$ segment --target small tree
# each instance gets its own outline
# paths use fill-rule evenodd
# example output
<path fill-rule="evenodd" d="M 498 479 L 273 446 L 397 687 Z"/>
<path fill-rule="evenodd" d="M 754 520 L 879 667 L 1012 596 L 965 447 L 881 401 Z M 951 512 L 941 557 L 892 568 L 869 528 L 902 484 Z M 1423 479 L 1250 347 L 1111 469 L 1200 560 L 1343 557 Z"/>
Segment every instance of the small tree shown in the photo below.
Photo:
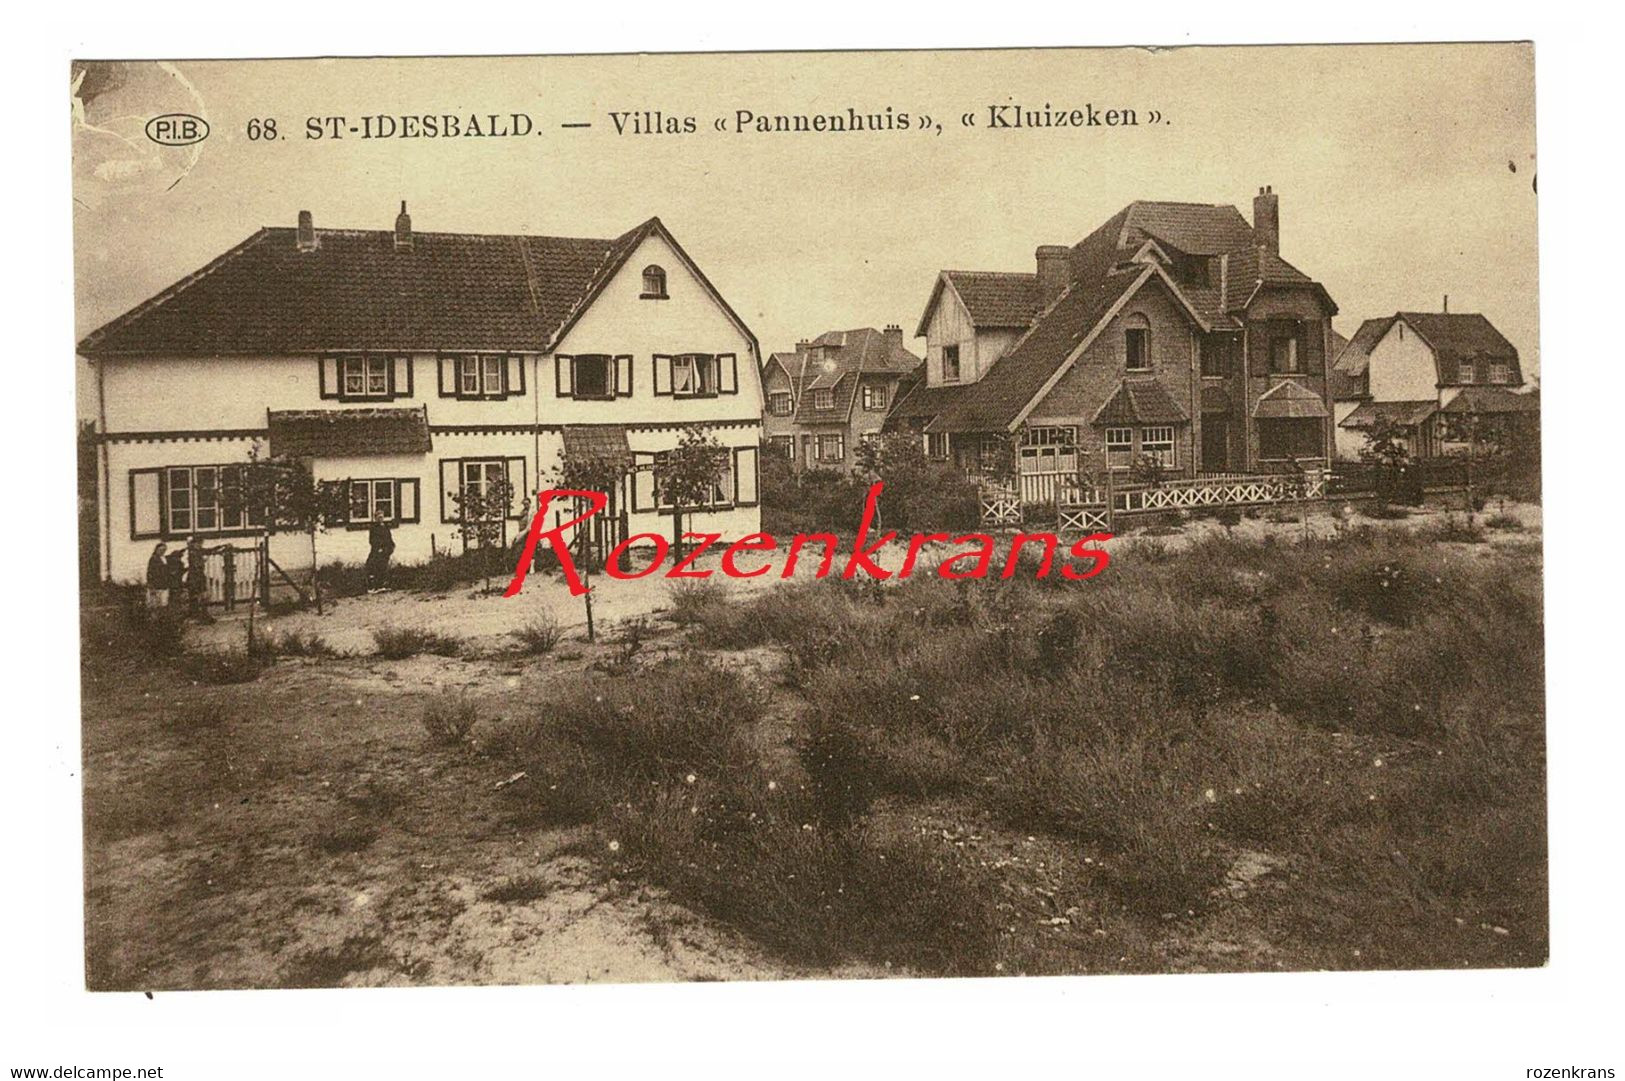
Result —
<path fill-rule="evenodd" d="M 690 426 L 684 429 L 675 448 L 667 453 L 657 468 L 656 481 L 660 499 L 670 503 L 674 510 L 672 550 L 674 558 L 681 559 L 683 552 L 682 538 L 685 512 L 712 504 L 712 493 L 727 467 L 729 451 L 717 442 L 715 438 L 700 426 Z"/>
<path fill-rule="evenodd" d="M 491 579 L 495 561 L 502 556 L 506 521 L 513 508 L 513 487 L 504 477 L 487 481 L 474 490 L 466 487 L 451 496 L 455 509 L 455 531 L 463 540 L 466 547 L 486 553 L 476 558 L 483 577 L 485 593 L 491 592 Z"/>
<path fill-rule="evenodd" d="M 322 612 L 317 546 L 317 535 L 331 527 L 346 522 L 348 514 L 348 481 L 317 481 L 308 463 L 292 458 L 261 458 L 255 449 L 250 452 L 240 493 L 248 507 L 258 510 L 263 508 L 268 551 L 269 536 L 279 533 L 302 533 L 307 536 L 311 558 L 313 599 L 318 613 Z M 227 513 L 234 513 L 236 508 L 227 507 Z"/>
<path fill-rule="evenodd" d="M 1160 487 L 1166 476 L 1166 468 L 1160 458 L 1154 455 L 1142 453 L 1134 458 L 1130 471 L 1132 479 L 1137 483 L 1146 485 L 1153 488 Z"/>
<path fill-rule="evenodd" d="M 1378 418 L 1366 434 L 1364 446 L 1360 450 L 1360 458 L 1378 468 L 1376 492 L 1379 503 L 1387 505 L 1404 487 L 1411 460 L 1409 444 L 1411 429 L 1390 419 Z"/>
<path fill-rule="evenodd" d="M 560 488 L 610 493 L 615 491 L 628 470 L 628 464 L 622 456 L 574 454 L 561 450 L 559 464 L 553 472 Z M 577 527 L 579 564 L 584 584 L 592 562 L 587 556 L 587 528 L 584 524 Z M 594 641 L 596 637 L 592 593 L 589 589 L 582 593 L 588 641 Z"/>

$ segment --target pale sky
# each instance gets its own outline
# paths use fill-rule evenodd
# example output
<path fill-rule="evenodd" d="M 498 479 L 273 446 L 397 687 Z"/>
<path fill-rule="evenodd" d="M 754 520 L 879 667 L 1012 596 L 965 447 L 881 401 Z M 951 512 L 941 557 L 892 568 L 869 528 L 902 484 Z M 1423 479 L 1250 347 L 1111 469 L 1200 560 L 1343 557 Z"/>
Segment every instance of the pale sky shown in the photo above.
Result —
<path fill-rule="evenodd" d="M 1252 194 L 1267 183 L 1281 196 L 1282 255 L 1325 285 L 1342 310 L 1335 325 L 1348 335 L 1362 319 L 1408 309 L 1483 312 L 1515 344 L 1529 372 L 1538 371 L 1533 47 L 1517 44 L 1006 51 L 147 63 L 87 74 L 75 132 L 77 331 L 80 336 L 209 261 L 262 225 L 292 225 L 299 209 L 311 209 L 318 227 L 389 228 L 404 198 L 418 230 L 612 236 L 658 214 L 760 339 L 765 355 L 830 329 L 900 323 L 911 336 L 938 269 L 1031 270 L 1037 244 L 1073 243 L 1134 198 L 1236 204 L 1250 220 Z M 305 140 L 306 116 L 529 112 L 538 132 L 522 139 Z M 757 114 L 844 113 L 849 105 L 861 113 L 929 114 L 943 132 L 718 134 L 712 122 L 746 108 Z M 1030 108 L 1135 108 L 1140 127 L 987 131 L 988 106 L 1016 102 Z M 165 111 L 204 115 L 212 134 L 191 148 L 158 150 L 142 134 L 146 120 Z M 651 110 L 697 118 L 693 135 L 616 135 L 609 111 Z M 276 117 L 281 140 L 250 141 L 248 120 Z"/>

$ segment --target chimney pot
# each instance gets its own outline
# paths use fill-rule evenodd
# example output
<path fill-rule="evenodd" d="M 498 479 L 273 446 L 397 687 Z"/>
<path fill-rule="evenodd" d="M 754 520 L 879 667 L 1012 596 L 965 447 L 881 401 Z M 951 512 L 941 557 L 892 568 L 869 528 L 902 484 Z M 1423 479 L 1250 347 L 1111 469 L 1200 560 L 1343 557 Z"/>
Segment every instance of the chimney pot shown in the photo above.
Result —
<path fill-rule="evenodd" d="M 396 250 L 410 250 L 413 246 L 413 241 L 411 220 L 408 214 L 406 201 L 402 199 L 400 212 L 395 222 L 394 243 Z"/>
<path fill-rule="evenodd" d="M 1253 227 L 1259 244 L 1273 254 L 1280 254 L 1280 232 L 1279 201 L 1271 186 L 1266 185 L 1254 199 L 1254 214 Z"/>
<path fill-rule="evenodd" d="M 1071 281 L 1070 258 L 1070 249 L 1063 245 L 1042 245 L 1037 248 L 1035 254 L 1036 271 L 1040 308 L 1046 308 L 1057 299 Z"/>
<path fill-rule="evenodd" d="M 299 210 L 297 223 L 297 249 L 302 252 L 314 251 L 317 246 L 312 213 L 308 210 Z"/>
<path fill-rule="evenodd" d="M 903 343 L 903 333 L 899 324 L 889 324 L 884 328 L 883 335 L 886 345 L 891 352 L 896 352 L 901 350 Z"/>

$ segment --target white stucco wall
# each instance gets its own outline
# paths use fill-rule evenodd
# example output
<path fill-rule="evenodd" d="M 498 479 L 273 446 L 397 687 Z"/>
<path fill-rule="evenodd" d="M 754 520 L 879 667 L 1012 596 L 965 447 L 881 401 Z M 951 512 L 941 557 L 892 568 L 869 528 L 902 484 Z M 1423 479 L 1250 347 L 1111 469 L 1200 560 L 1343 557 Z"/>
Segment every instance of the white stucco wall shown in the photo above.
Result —
<path fill-rule="evenodd" d="M 1437 371 L 1432 351 L 1422 339 L 1401 320 L 1397 320 L 1370 351 L 1369 368 L 1369 391 L 1373 401 L 1417 401 L 1436 399 L 1438 392 Z"/>

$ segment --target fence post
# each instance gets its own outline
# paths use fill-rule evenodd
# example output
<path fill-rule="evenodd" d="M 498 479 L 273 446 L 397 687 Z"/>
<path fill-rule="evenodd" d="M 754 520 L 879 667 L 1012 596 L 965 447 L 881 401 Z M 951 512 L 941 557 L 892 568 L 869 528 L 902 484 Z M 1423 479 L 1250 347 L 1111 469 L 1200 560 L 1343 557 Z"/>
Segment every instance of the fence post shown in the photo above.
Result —
<path fill-rule="evenodd" d="M 229 545 L 224 546 L 223 555 L 223 587 L 225 608 L 229 611 L 234 610 L 236 577 L 235 570 L 235 549 Z"/>

